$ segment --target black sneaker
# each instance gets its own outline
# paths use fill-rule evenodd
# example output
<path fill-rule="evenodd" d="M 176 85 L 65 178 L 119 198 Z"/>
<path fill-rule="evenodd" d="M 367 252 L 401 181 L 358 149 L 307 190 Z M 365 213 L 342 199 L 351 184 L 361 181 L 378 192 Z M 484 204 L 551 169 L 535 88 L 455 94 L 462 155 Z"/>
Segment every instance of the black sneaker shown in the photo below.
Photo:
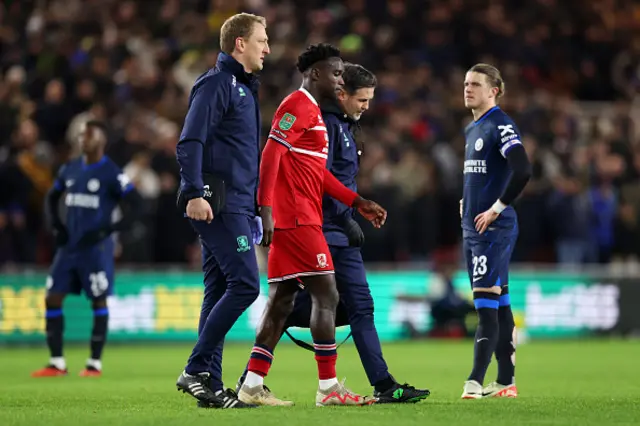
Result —
<path fill-rule="evenodd" d="M 214 401 L 208 401 L 199 400 L 197 404 L 198 408 L 216 408 L 220 409 L 237 408 L 257 408 L 257 405 L 249 404 L 245 403 L 238 399 L 237 393 L 231 389 L 227 389 L 226 391 L 219 392 L 215 397 Z"/>
<path fill-rule="evenodd" d="M 377 404 L 392 403 L 415 403 L 425 399 L 430 395 L 430 391 L 426 389 L 418 389 L 405 383 L 403 385 L 396 383 L 391 388 L 384 392 L 374 391 L 374 397 L 377 398 Z"/>
<path fill-rule="evenodd" d="M 200 373 L 196 375 L 190 375 L 183 371 L 178 378 L 176 383 L 177 389 L 194 397 L 199 401 L 210 402 L 214 402 L 217 398 L 209 386 L 209 373 Z"/>

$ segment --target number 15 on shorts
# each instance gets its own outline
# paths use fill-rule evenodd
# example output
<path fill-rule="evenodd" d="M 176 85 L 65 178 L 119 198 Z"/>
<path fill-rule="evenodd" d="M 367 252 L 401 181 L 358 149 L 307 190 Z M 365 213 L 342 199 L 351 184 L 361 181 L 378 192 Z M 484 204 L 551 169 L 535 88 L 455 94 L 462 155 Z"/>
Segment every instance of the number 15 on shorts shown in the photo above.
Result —
<path fill-rule="evenodd" d="M 107 291 L 109 287 L 109 281 L 107 275 L 103 270 L 99 272 L 90 274 L 89 277 L 91 292 L 94 297 L 99 297 L 103 295 Z"/>

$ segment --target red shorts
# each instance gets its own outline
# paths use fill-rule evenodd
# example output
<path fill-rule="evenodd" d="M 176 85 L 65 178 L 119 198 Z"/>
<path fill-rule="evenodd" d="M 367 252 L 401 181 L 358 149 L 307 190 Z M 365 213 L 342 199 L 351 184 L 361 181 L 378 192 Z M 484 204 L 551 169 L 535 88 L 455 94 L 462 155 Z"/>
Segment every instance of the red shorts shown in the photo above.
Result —
<path fill-rule="evenodd" d="M 268 257 L 268 282 L 277 282 L 300 277 L 334 273 L 333 261 L 321 226 L 308 225 L 289 229 L 279 229 L 275 230 Z"/>

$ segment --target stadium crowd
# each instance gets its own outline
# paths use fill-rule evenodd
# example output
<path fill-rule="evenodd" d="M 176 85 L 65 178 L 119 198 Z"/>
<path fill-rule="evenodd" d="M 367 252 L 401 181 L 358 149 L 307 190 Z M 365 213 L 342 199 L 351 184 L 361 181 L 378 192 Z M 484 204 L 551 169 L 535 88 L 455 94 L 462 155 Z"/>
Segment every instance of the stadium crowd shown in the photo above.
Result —
<path fill-rule="evenodd" d="M 371 110 L 364 114 L 359 137 L 364 145 L 359 183 L 361 193 L 388 208 L 389 220 L 380 232 L 365 224 L 364 260 L 371 262 L 423 261 L 439 251 L 456 247 L 461 237 L 458 204 L 461 194 L 464 126 L 472 119 L 462 104 L 463 72 L 476 62 L 489 62 L 502 70 L 508 92 L 500 105 L 518 122 L 535 174 L 517 205 L 520 222 L 520 240 L 513 257 L 515 261 L 572 263 L 609 262 L 614 258 L 634 259 L 640 255 L 640 9 L 632 0 L 601 0 L 597 2 L 432 0 L 428 2 L 403 0 L 285 1 L 247 0 L 61 0 L 3 1 L 0 16 L 0 265 L 49 264 L 55 247 L 43 221 L 43 197 L 52 184 L 58 167 L 77 151 L 76 136 L 81 123 L 91 118 L 106 121 L 110 127 L 109 155 L 124 168 L 146 200 L 145 217 L 129 232 L 120 236 L 119 262 L 133 263 L 199 263 L 196 236 L 174 206 L 179 175 L 174 153 L 194 78 L 216 62 L 219 44 L 217 32 L 225 18 L 242 10 L 266 16 L 272 53 L 267 57 L 260 91 L 264 137 L 277 104 L 301 83 L 294 66 L 297 55 L 307 44 L 326 40 L 340 47 L 346 60 L 362 64 L 377 73 L 379 84 Z"/>

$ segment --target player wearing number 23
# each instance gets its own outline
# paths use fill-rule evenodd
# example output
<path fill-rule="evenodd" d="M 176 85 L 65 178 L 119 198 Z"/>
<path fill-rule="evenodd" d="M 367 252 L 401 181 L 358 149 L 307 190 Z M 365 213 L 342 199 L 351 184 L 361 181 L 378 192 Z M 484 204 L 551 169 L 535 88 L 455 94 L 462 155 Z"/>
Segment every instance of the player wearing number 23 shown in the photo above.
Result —
<path fill-rule="evenodd" d="M 474 303 L 478 316 L 479 323 L 476 335 L 473 370 L 465 384 L 462 398 L 475 399 L 487 396 L 516 396 L 515 379 L 515 353 L 514 324 L 508 295 L 508 267 L 518 234 L 518 224 L 515 210 L 511 205 L 528 182 L 531 172 L 531 167 L 517 127 L 510 117 L 497 106 L 497 99 L 504 93 L 504 83 L 499 71 L 491 65 L 477 64 L 466 73 L 464 84 L 464 96 L 465 106 L 472 111 L 474 120 L 465 130 L 464 188 L 460 208 L 462 222 L 464 253 L 474 297 Z M 483 389 L 483 383 L 487 368 L 494 353 L 498 362 L 498 380 Z"/>

